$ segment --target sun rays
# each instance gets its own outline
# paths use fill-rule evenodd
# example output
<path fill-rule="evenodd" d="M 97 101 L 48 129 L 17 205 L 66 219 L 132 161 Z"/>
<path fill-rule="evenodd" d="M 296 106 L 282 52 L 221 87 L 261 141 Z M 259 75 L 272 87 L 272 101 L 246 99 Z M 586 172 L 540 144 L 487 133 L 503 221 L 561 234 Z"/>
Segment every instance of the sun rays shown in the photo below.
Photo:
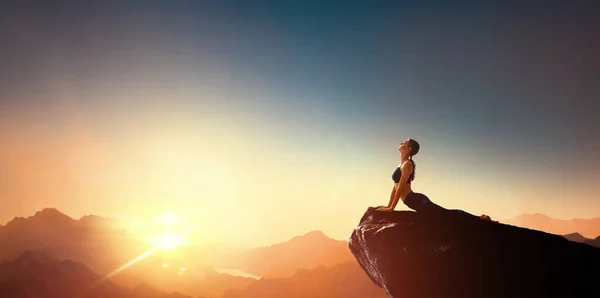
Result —
<path fill-rule="evenodd" d="M 144 259 L 156 252 L 160 250 L 173 250 L 180 246 L 190 244 L 184 237 L 198 226 L 192 225 L 186 229 L 181 232 L 177 233 L 167 233 L 157 236 L 149 240 L 155 245 L 152 248 L 143 253 L 106 275 L 104 277 L 102 280 L 106 280 L 119 273 L 131 266 Z"/>

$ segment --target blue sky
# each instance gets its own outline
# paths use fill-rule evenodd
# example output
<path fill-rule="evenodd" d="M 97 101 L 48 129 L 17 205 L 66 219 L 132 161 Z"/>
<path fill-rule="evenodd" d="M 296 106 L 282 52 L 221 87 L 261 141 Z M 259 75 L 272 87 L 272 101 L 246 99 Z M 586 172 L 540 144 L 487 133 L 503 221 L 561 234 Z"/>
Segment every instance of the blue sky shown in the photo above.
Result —
<path fill-rule="evenodd" d="M 59 102 L 68 97 L 93 135 L 118 140 L 124 125 L 139 125 L 150 128 L 177 120 L 218 114 L 218 123 L 247 136 L 264 135 L 271 150 L 296 154 L 321 152 L 328 159 L 374 168 L 371 173 L 387 183 L 399 159 L 395 148 L 404 138 L 413 137 L 423 145 L 417 160 L 429 182 L 418 189 L 424 193 L 434 193 L 444 205 L 453 201 L 440 198 L 447 190 L 432 187 L 451 177 L 463 189 L 475 184 L 494 185 L 488 193 L 523 193 L 506 209 L 497 216 L 509 217 L 521 212 L 545 212 L 556 217 L 597 216 L 600 136 L 599 97 L 600 91 L 600 8 L 593 1 L 503 2 L 442 4 L 433 2 L 379 1 L 360 4 L 341 2 L 291 4 L 287 1 L 137 1 L 111 5 L 105 3 L 64 5 L 3 2 L 0 7 L 0 107 L 5 117 L 4 129 L 15 129 L 26 121 L 54 127 L 56 136 L 64 135 L 71 122 Z M 18 120 L 15 115 L 29 108 L 44 110 L 29 120 Z M 388 190 L 372 184 L 371 191 L 385 198 L 371 205 L 383 204 Z M 499 201 L 491 199 L 474 210 L 483 211 Z M 458 189 L 450 197 L 461 197 Z"/>

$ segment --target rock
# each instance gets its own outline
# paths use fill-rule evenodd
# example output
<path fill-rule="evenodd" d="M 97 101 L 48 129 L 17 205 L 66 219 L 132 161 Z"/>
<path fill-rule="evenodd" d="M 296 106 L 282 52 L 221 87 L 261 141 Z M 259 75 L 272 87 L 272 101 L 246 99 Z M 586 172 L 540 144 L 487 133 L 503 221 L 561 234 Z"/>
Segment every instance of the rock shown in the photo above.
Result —
<path fill-rule="evenodd" d="M 600 297 L 600 249 L 581 243 L 572 242 L 561 236 L 480 219 L 479 217 L 449 211 L 435 214 L 426 214 L 409 211 L 386 212 L 368 208 L 349 240 L 349 248 L 369 278 L 377 285 L 383 288 L 389 297 L 397 298 L 450 297 Z"/>

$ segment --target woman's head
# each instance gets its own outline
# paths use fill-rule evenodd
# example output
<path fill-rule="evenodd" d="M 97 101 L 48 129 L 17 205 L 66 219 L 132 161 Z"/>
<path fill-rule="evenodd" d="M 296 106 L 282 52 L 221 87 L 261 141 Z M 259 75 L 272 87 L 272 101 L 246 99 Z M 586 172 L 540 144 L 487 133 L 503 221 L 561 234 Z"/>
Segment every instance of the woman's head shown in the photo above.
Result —
<path fill-rule="evenodd" d="M 406 154 L 410 157 L 411 157 L 417 154 L 420 148 L 420 146 L 418 142 L 413 139 L 408 139 L 404 140 L 399 146 L 398 149 L 403 155 Z"/>

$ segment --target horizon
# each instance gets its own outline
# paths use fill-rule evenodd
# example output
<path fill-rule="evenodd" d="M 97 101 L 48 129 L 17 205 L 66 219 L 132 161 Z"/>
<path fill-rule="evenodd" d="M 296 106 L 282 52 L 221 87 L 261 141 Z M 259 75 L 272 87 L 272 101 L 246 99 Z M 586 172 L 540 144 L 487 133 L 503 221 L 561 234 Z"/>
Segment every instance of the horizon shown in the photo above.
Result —
<path fill-rule="evenodd" d="M 79 4 L 0 2 L 0 44 L 4 45 L 0 61 L 0 223 L 29 215 L 49 205 L 76 218 L 91 213 L 129 221 L 151 221 L 169 212 L 194 220 L 208 239 L 234 239 L 241 242 L 273 243 L 305 231 L 318 230 L 335 239 L 347 238 L 367 207 L 387 204 L 393 184 L 391 174 L 399 162 L 398 144 L 409 137 L 421 144 L 412 188 L 441 206 L 501 220 L 537 212 L 557 219 L 600 218 L 600 158 L 600 124 L 597 85 L 600 45 L 594 28 L 600 28 L 600 19 L 591 15 L 589 6 L 576 3 L 466 3 L 430 5 L 419 2 L 365 4 L 361 3 L 300 5 L 286 2 L 250 4 L 244 1 L 220 1 L 216 3 L 181 2 L 164 5 L 156 3 Z M 395 210 L 410 210 L 400 202 Z"/>
<path fill-rule="evenodd" d="M 46 207 L 29 215 L 23 216 L 16 216 L 4 223 L 0 223 L 0 227 L 3 227 L 16 218 L 28 218 L 33 217 L 39 212 L 46 210 L 54 210 L 74 220 L 78 221 L 85 217 L 94 216 L 109 220 L 114 220 L 123 225 L 119 226 L 127 230 L 135 229 L 139 229 L 139 224 L 148 224 L 151 222 L 158 222 L 167 215 L 176 216 L 169 219 L 175 222 L 166 223 L 169 227 L 166 231 L 170 233 L 175 232 L 174 226 L 188 226 L 195 223 L 192 221 L 178 218 L 177 215 L 169 212 L 144 223 L 143 221 L 138 222 L 136 226 L 128 225 L 128 221 L 123 219 L 97 214 L 86 214 L 78 217 L 70 215 L 56 208 L 50 207 Z M 192 246 L 202 247 L 203 245 L 226 244 L 234 244 L 239 249 L 246 250 L 255 248 L 266 247 L 290 241 L 297 237 L 305 236 L 316 232 L 321 233 L 328 238 L 338 241 L 348 241 L 349 236 L 345 238 L 338 238 L 318 229 L 304 231 L 298 234 L 285 236 L 273 242 L 261 242 L 243 243 L 243 240 L 224 239 L 216 238 L 211 241 L 198 241 L 202 236 L 197 235 L 193 242 Z M 541 213 L 523 213 L 511 218 L 500 219 L 500 223 L 511 224 L 502 221 L 511 221 L 523 216 L 542 216 L 554 220 L 562 220 L 566 221 L 577 220 L 600 220 L 600 217 L 584 218 L 557 218 Z M 146 241 L 152 237 L 156 237 L 162 233 L 154 230 L 150 229 L 139 235 L 130 235 L 136 239 Z M 582 234 L 578 231 L 574 231 L 569 234 Z M 600 234 L 592 237 L 587 239 L 593 239 L 600 236 Z"/>
<path fill-rule="evenodd" d="M 62 215 L 66 216 L 72 220 L 79 221 L 86 217 L 95 216 L 107 220 L 114 220 L 121 225 L 117 227 L 128 230 L 139 228 L 140 227 L 131 226 L 127 220 L 96 214 L 86 214 L 79 217 L 75 217 L 63 212 L 56 208 L 50 207 L 46 207 L 30 215 L 24 216 L 16 216 L 10 220 L 4 223 L 0 223 L 0 227 L 4 227 L 9 223 L 18 218 L 24 219 L 33 218 L 39 213 L 46 211 L 56 211 Z M 173 232 L 179 228 L 174 228 L 174 226 L 185 226 L 194 225 L 193 221 L 178 218 L 176 214 L 166 213 L 159 217 L 155 218 L 151 222 L 164 224 L 168 226 L 168 232 Z M 347 239 L 337 239 L 320 230 L 310 230 L 296 235 L 292 235 L 285 239 L 275 243 L 252 243 L 259 246 L 247 245 L 245 247 L 246 249 L 250 248 L 268 246 L 290 241 L 297 237 L 304 236 L 310 234 L 319 233 L 333 240 L 342 241 L 347 241 Z M 219 239 L 217 238 L 212 241 L 202 242 L 198 241 L 195 245 L 200 246 L 214 244 L 226 244 L 230 243 L 240 246 L 243 243 L 237 242 L 232 243 L 225 239 Z M 162 233 L 155 230 L 150 231 L 152 232 L 146 231 L 142 236 L 130 235 L 134 238 L 146 241 L 152 236 L 156 236 Z M 140 224 L 150 224 L 150 222 L 142 222 Z M 164 220 L 168 215 L 169 217 L 166 223 Z M 138 226 L 141 222 L 137 222 Z"/>

